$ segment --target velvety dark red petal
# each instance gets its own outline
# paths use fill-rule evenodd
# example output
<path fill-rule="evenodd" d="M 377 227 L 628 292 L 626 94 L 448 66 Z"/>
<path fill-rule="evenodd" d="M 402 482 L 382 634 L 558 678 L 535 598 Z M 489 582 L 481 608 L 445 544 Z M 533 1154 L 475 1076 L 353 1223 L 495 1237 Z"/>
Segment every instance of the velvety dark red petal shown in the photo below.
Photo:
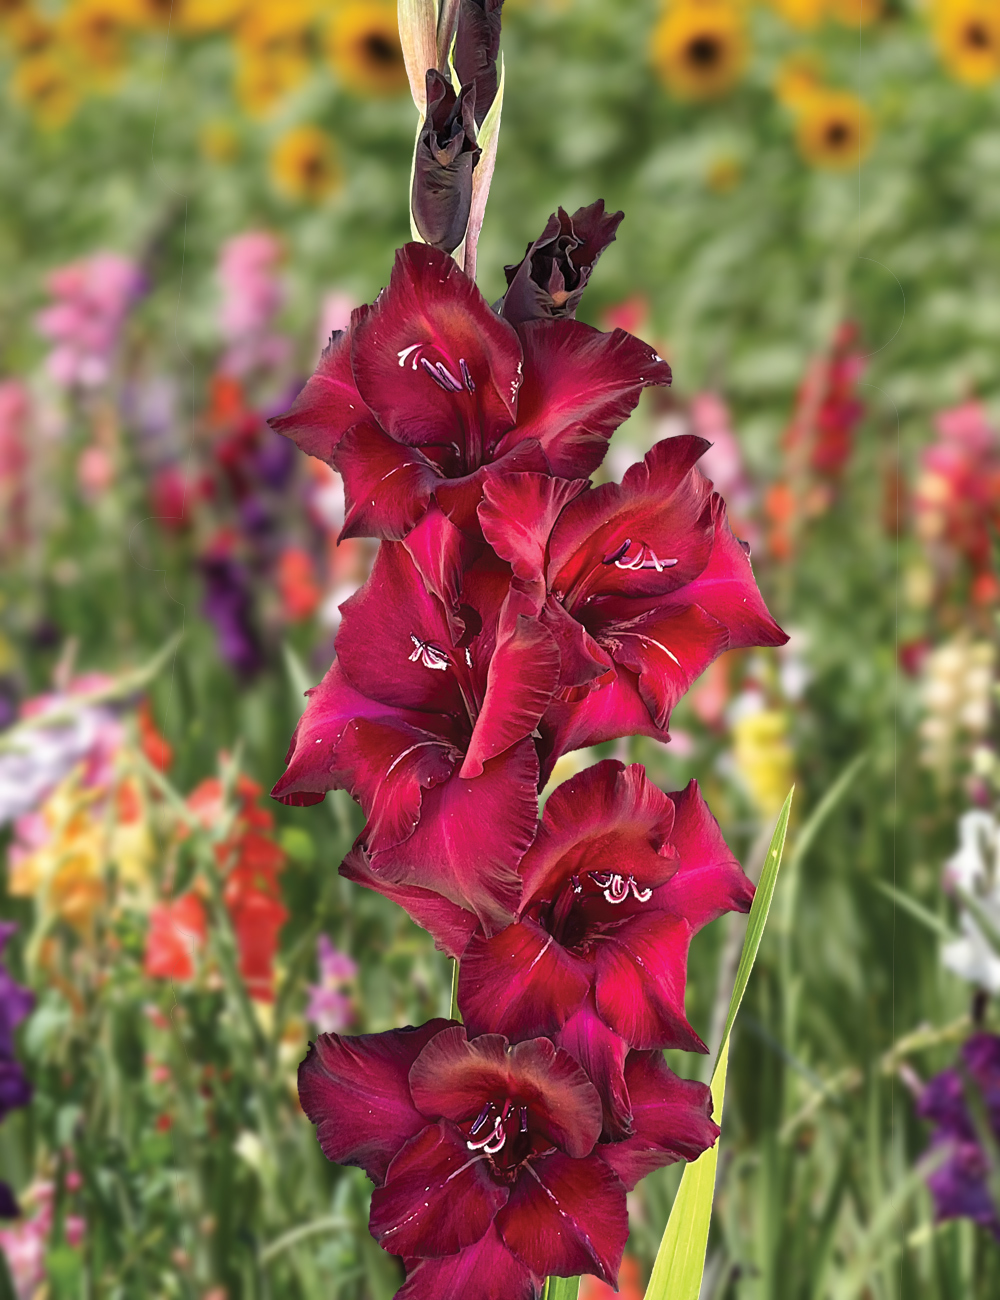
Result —
<path fill-rule="evenodd" d="M 686 435 L 657 443 L 642 461 L 626 471 L 621 484 L 606 483 L 579 497 L 565 508 L 553 529 L 549 546 L 548 580 L 551 591 L 572 613 L 599 596 L 621 595 L 631 598 L 667 595 L 691 582 L 706 567 L 711 555 L 714 530 L 710 483 L 693 465 L 709 444 L 701 438 Z"/>
<path fill-rule="evenodd" d="M 539 725 L 540 736 L 541 779 L 543 784 L 547 781 L 558 758 L 569 752 L 626 736 L 645 735 L 664 743 L 669 740 L 668 734 L 655 726 L 638 692 L 638 680 L 635 674 L 622 667 L 613 667 L 610 676 L 580 698 L 554 698 Z"/>
<path fill-rule="evenodd" d="M 367 537 L 402 539 L 423 516 L 440 475 L 434 465 L 417 449 L 396 442 L 373 423 L 361 423 L 348 430 L 331 453 L 330 461 L 343 476 L 345 491 L 345 521 L 340 538 Z"/>
<path fill-rule="evenodd" d="M 470 912 L 431 890 L 417 886 L 395 885 L 384 880 L 373 871 L 364 850 L 359 846 L 355 846 L 340 865 L 340 874 L 358 884 L 376 891 L 402 907 L 418 925 L 429 933 L 440 950 L 452 958 L 460 957 L 477 927 L 476 917 Z"/>
<path fill-rule="evenodd" d="M 537 823 L 537 785 L 538 763 L 532 740 L 525 740 L 485 765 L 481 775 L 469 781 L 456 777 L 423 792 L 420 822 L 411 836 L 397 847 L 370 854 L 374 871 L 390 883 L 422 885 L 474 912 L 485 932 L 491 935 L 512 922 L 519 901 L 521 884 L 516 867 L 533 837 Z"/>
<path fill-rule="evenodd" d="M 428 1116 L 440 1115 L 459 1123 L 475 1119 L 486 1100 L 509 1101 L 528 1107 L 530 1130 L 572 1155 L 581 1157 L 591 1153 L 601 1131 L 601 1106 L 598 1094 L 579 1065 L 565 1052 L 558 1050 L 549 1038 L 538 1038 L 510 1046 L 504 1037 L 490 1033 L 468 1041 L 464 1027 L 456 1027 L 436 1036 L 411 1066 L 409 1081 L 415 1105 Z"/>
<path fill-rule="evenodd" d="M 660 1052 L 630 1052 L 625 1065 L 625 1078 L 631 1102 L 633 1132 L 624 1141 L 599 1143 L 596 1153 L 609 1164 L 629 1191 L 649 1172 L 680 1160 L 693 1160 L 717 1141 L 720 1130 L 711 1119 L 712 1101 L 710 1087 L 697 1081 L 681 1079 L 668 1068 Z"/>
<path fill-rule="evenodd" d="M 624 1077 L 624 1064 L 628 1049 L 627 1044 L 603 1023 L 597 1012 L 593 992 L 569 1018 L 554 1037 L 556 1044 L 566 1050 L 581 1065 L 601 1096 L 603 1111 L 604 1135 L 623 1139 L 632 1129 L 630 1100 Z"/>
<path fill-rule="evenodd" d="M 396 1300 L 443 1300 L 447 1297 L 462 1297 L 466 1300 L 539 1300 L 544 1282 L 510 1253 L 499 1236 L 495 1224 L 491 1224 L 484 1237 L 455 1255 L 437 1259 L 407 1260 L 407 1281 L 396 1294 Z"/>
<path fill-rule="evenodd" d="M 548 464 L 539 443 L 533 439 L 518 444 L 509 452 L 467 475 L 441 481 L 437 491 L 437 498 L 441 507 L 453 522 L 465 532 L 478 538 L 482 536 L 477 510 L 483 498 L 483 485 L 493 473 L 548 473 Z"/>
<path fill-rule="evenodd" d="M 604 1022 L 633 1048 L 669 1048 L 705 1052 L 709 1050 L 687 1021 L 684 1002 L 688 950 L 693 929 L 685 919 L 660 912 L 632 916 L 613 931 L 606 931 L 597 950 L 597 1008 Z"/>
<path fill-rule="evenodd" d="M 616 760 L 602 760 L 561 784 L 549 795 L 535 841 L 522 860 L 520 871 L 524 882 L 522 909 L 540 899 L 551 899 L 575 876 L 611 870 L 633 875 L 640 888 L 660 886 L 675 873 L 678 863 L 669 846 L 675 819 L 673 801 L 649 780 L 641 764 L 624 765 Z"/>
<path fill-rule="evenodd" d="M 712 509 L 714 524 L 712 553 L 706 566 L 682 593 L 683 599 L 697 604 L 729 630 L 730 648 L 756 646 L 776 646 L 785 644 L 788 638 L 768 612 L 756 584 L 748 552 L 735 537 L 729 525 L 725 504 L 717 494 L 712 495 Z"/>
<path fill-rule="evenodd" d="M 502 558 L 511 564 L 514 574 L 523 580 L 536 580 L 544 577 L 549 534 L 563 508 L 590 485 L 585 479 L 563 479 L 541 474 L 515 474 L 494 472 L 486 477 L 483 487 L 483 500 L 478 509 L 478 515 L 485 539 Z"/>
<path fill-rule="evenodd" d="M 497 450 L 502 453 L 524 438 L 536 438 L 540 442 L 553 474 L 568 478 L 585 478 L 602 463 L 610 436 L 635 408 L 644 386 L 670 384 L 670 366 L 647 345 L 619 328 L 607 334 L 575 320 L 537 320 L 517 326 L 524 354 L 524 381 L 518 399 L 517 424 Z"/>
<path fill-rule="evenodd" d="M 471 1034 L 498 1033 L 515 1040 L 553 1034 L 586 996 L 596 975 L 592 963 L 572 954 L 533 921 L 526 918 L 489 939 L 477 934 L 467 946 L 460 963 L 458 997 L 463 1019 Z"/>
<path fill-rule="evenodd" d="M 533 1160 L 523 1167 L 505 1205 L 495 1219 L 502 1239 L 514 1255 L 539 1275 L 572 1276 L 591 1273 L 614 1287 L 628 1233 L 625 1186 L 597 1155 L 575 1160 L 559 1151 Z"/>
<path fill-rule="evenodd" d="M 426 591 L 439 600 L 448 622 L 452 643 L 457 644 L 465 631 L 465 624 L 459 613 L 459 604 L 464 574 L 483 547 L 473 542 L 432 502 L 421 521 L 406 537 L 404 545 L 423 581 Z"/>
<path fill-rule="evenodd" d="M 720 827 L 705 802 L 695 781 L 691 781 L 684 791 L 673 795 L 676 817 L 672 838 L 678 857 L 678 869 L 670 880 L 655 891 L 651 906 L 684 917 L 695 932 L 727 911 L 749 912 L 754 894 L 754 887 L 723 838 Z"/>
<path fill-rule="evenodd" d="M 287 413 L 268 422 L 272 428 L 290 438 L 301 450 L 328 462 L 334 450 L 348 429 L 369 417 L 369 412 L 356 387 L 351 364 L 352 333 L 368 311 L 366 306 L 353 312 L 350 331 L 336 331 L 323 353 L 316 370 L 297 397 Z"/>
<path fill-rule="evenodd" d="M 372 1235 L 390 1253 L 428 1258 L 452 1255 L 481 1239 L 508 1198 L 508 1189 L 490 1175 L 490 1159 L 480 1151 L 469 1152 L 465 1135 L 455 1125 L 444 1119 L 423 1129 L 400 1150 L 387 1170 L 384 1185 L 373 1192 L 369 1224 Z"/>
<path fill-rule="evenodd" d="M 489 662 L 487 687 L 460 774 L 464 778 L 476 777 L 482 772 L 485 764 L 534 732 L 558 684 L 560 666 L 559 651 L 554 639 L 545 627 L 536 620 L 520 615 L 510 633 L 499 642 Z"/>
<path fill-rule="evenodd" d="M 555 638 L 560 654 L 560 688 L 568 688 L 575 693 L 580 688 L 592 689 L 599 685 L 602 678 L 609 680 L 613 677 L 611 657 L 591 635 L 584 626 L 569 614 L 560 603 L 548 596 L 541 608 L 539 619 Z"/>
<path fill-rule="evenodd" d="M 270 792 L 282 802 L 299 806 L 321 801 L 330 789 L 347 788 L 369 811 L 390 767 L 405 755 L 418 764 L 418 780 L 424 782 L 446 779 L 460 754 L 439 736 L 423 729 L 433 716 L 383 705 L 364 696 L 351 685 L 336 660 L 318 687 L 309 692 L 309 702 L 294 732 L 286 761 L 286 771 Z M 419 790 L 415 796 L 415 807 L 419 807 Z"/>
<path fill-rule="evenodd" d="M 360 1166 L 377 1185 L 381 1183 L 392 1160 L 404 1145 L 427 1125 L 427 1118 L 414 1106 L 407 1079 L 414 1060 L 433 1037 L 454 1022 L 435 1018 L 419 1028 L 392 1030 L 384 1033 L 353 1036 L 322 1034 L 311 1047 L 298 1072 L 299 1099 L 307 1117 L 316 1125 L 319 1145 L 330 1161 Z"/>
<path fill-rule="evenodd" d="M 587 609 L 587 622 L 600 644 L 616 662 L 638 674 L 639 693 L 655 726 L 666 729 L 673 708 L 695 680 L 729 645 L 728 630 L 696 604 L 682 610 L 648 613 L 629 618 L 627 607 L 631 602 L 619 599 L 604 605 L 598 602 Z"/>
<path fill-rule="evenodd" d="M 465 705 L 453 662 L 462 652 L 454 650 L 448 612 L 442 602 L 428 590 L 404 543 L 382 543 L 368 580 L 342 607 L 342 619 L 335 646 L 342 671 L 356 689 L 385 705 L 433 714 L 465 715 Z"/>
<path fill-rule="evenodd" d="M 354 332 L 352 359 L 356 385 L 384 430 L 399 441 L 414 446 L 458 446 L 459 473 L 469 473 L 486 462 L 499 438 L 514 425 L 522 362 L 521 349 L 514 329 L 494 314 L 476 287 L 446 252 L 412 242 L 398 250 L 389 285 Z"/>

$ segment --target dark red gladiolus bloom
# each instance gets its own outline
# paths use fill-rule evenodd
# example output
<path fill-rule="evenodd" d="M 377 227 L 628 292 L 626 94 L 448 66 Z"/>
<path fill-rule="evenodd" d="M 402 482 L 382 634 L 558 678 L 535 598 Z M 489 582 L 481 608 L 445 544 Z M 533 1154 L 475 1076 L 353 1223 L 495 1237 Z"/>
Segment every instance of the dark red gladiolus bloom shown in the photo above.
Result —
<path fill-rule="evenodd" d="M 347 788 L 369 817 L 360 841 L 374 875 L 390 885 L 419 886 L 474 912 L 489 934 L 512 920 L 521 887 L 515 868 L 531 841 L 536 826 L 538 761 L 532 736 L 557 684 L 560 658 L 553 638 L 537 620 L 508 613 L 509 569 L 487 554 L 462 574 L 462 535 L 435 509 L 405 543 L 383 543 L 367 584 L 344 605 L 335 663 L 312 697 L 293 737 L 286 772 L 271 793 L 286 803 L 315 804 L 332 788 Z M 428 591 L 414 561 L 422 555 L 437 594 Z"/>
<path fill-rule="evenodd" d="M 524 887 L 516 923 L 490 938 L 480 932 L 471 939 L 461 959 L 458 996 L 463 1018 L 471 1033 L 502 1033 L 515 1040 L 550 1034 L 580 1062 L 603 1096 L 608 1133 L 620 1136 L 628 1131 L 631 1105 L 622 1069 L 628 1047 L 708 1050 L 686 1019 L 684 1004 L 688 948 L 693 933 L 728 910 L 749 911 L 754 888 L 734 858 L 694 781 L 681 793 L 669 797 L 649 781 L 642 767 L 605 759 L 558 787 L 548 799 L 537 836 L 519 865 Z"/>
<path fill-rule="evenodd" d="M 596 1146 L 601 1130 L 601 1103 L 595 1089 L 575 1060 L 544 1037 L 512 1046 L 499 1034 L 468 1040 L 464 1027 L 437 1019 L 420 1028 L 355 1037 L 320 1035 L 299 1070 L 299 1097 L 328 1159 L 362 1167 L 377 1186 L 371 1202 L 370 1229 L 383 1248 L 403 1258 L 409 1276 L 399 1295 L 409 1300 L 432 1300 L 459 1294 L 478 1300 L 537 1300 L 544 1277 L 591 1273 L 611 1282 L 617 1274 L 628 1230 L 624 1184 L 614 1168 L 616 1160 L 630 1179 L 641 1157 Z M 676 1089 L 647 1127 L 661 1145 L 671 1142 L 665 1115 L 672 1101 L 678 1110 L 677 1149 L 692 1149 L 693 1120 Z M 705 1109 L 700 1096 L 689 1112 Z"/>
<path fill-rule="evenodd" d="M 788 639 L 768 613 L 756 585 L 747 552 L 729 528 L 725 504 L 695 465 L 709 443 L 688 435 L 661 441 L 617 483 L 580 491 L 572 483 L 534 474 L 495 474 L 486 483 L 479 515 L 485 539 L 510 564 L 527 603 L 557 640 L 561 657 L 560 693 L 542 721 L 546 776 L 559 753 L 638 732 L 664 741 L 672 708 L 693 682 L 725 649 L 781 645 Z"/>
<path fill-rule="evenodd" d="M 605 248 L 613 242 L 624 212 L 606 213 L 603 199 L 580 208 L 570 216 L 560 207 L 549 219 L 540 237 L 527 247 L 525 256 L 520 263 L 505 267 L 508 289 L 497 307 L 501 315 L 512 324 L 518 325 L 527 321 L 558 318 L 573 319 L 596 262 Z"/>
<path fill-rule="evenodd" d="M 478 538 L 477 510 L 484 480 L 498 470 L 554 473 L 569 479 L 587 477 L 602 461 L 611 434 L 633 409 L 644 386 L 670 384 L 670 367 L 646 345 L 620 329 L 606 334 L 574 320 L 531 320 L 515 328 L 493 312 L 477 288 L 447 254 L 422 244 L 408 244 L 398 251 L 390 282 L 373 306 L 355 312 L 350 329 L 334 336 L 316 371 L 287 414 L 270 422 L 304 451 L 330 463 L 344 476 L 347 508 L 343 537 L 366 536 L 402 540 L 424 515 L 432 498 L 460 528 Z"/>

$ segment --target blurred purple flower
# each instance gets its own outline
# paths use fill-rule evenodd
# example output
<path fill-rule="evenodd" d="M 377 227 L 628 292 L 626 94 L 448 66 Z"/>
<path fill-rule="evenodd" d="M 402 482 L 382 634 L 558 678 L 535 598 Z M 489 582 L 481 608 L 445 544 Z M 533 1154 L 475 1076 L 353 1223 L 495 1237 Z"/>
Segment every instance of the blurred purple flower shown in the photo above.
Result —
<path fill-rule="evenodd" d="M 253 600 L 249 579 L 244 567 L 229 555 L 211 554 L 202 558 L 201 565 L 206 591 L 202 611 L 215 628 L 220 656 L 243 677 L 253 676 L 263 665 L 263 653 L 253 622 Z"/>
<path fill-rule="evenodd" d="M 55 270 L 48 278 L 47 286 L 55 301 L 35 318 L 39 333 L 56 345 L 47 360 L 48 370 L 54 381 L 62 387 L 96 387 L 108 381 L 114 353 L 128 310 L 145 289 L 145 281 L 137 264 L 129 258 L 110 252 L 98 252 L 90 257 Z"/>
<path fill-rule="evenodd" d="M 34 999 L 30 991 L 16 983 L 0 960 L 0 1121 L 13 1109 L 27 1105 L 31 1097 L 31 1086 L 21 1066 L 14 1056 L 14 1030 L 32 1010 Z M 13 1193 L 6 1183 L 0 1180 L 0 1218 L 16 1217 L 18 1209 Z M 12 923 L 0 922 L 0 959 L 10 936 L 16 928 Z"/>
<path fill-rule="evenodd" d="M 352 986 L 357 974 L 357 966 L 349 955 L 336 949 L 328 937 L 321 933 L 317 941 L 318 982 L 309 987 L 309 1000 L 305 1016 L 322 1033 L 338 1033 L 348 1027 L 354 1018 L 354 999 Z"/>
<path fill-rule="evenodd" d="M 969 1107 L 969 1095 L 974 1088 L 983 1109 L 983 1115 L 995 1139 L 1000 1143 L 1000 1036 L 978 1032 L 962 1046 L 960 1065 L 942 1071 L 926 1084 L 918 1102 L 918 1113 L 937 1127 L 931 1142 L 931 1150 L 946 1150 L 944 1161 L 927 1179 L 934 1200 L 937 1220 L 961 1217 L 970 1218 L 1000 1240 L 1000 1217 L 990 1189 L 990 1158 L 982 1143 Z"/>
<path fill-rule="evenodd" d="M 258 368 L 276 368 L 287 359 L 290 349 L 289 341 L 272 330 L 273 323 L 283 303 L 284 291 L 276 270 L 283 255 L 282 245 L 276 237 L 265 231 L 250 231 L 232 238 L 223 246 L 218 266 L 218 276 L 222 290 L 222 300 L 218 316 L 219 326 L 228 347 L 221 364 L 222 372 L 242 377 Z"/>

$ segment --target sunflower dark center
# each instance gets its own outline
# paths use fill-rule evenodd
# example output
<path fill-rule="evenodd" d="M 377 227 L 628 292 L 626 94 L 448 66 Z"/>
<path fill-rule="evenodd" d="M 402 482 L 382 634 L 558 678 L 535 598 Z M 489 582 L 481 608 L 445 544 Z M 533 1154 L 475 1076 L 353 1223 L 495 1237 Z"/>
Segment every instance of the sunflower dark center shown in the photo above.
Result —
<path fill-rule="evenodd" d="M 373 32 L 365 36 L 362 43 L 365 54 L 369 61 L 383 67 L 391 67 L 397 65 L 400 60 L 400 50 L 384 34 Z"/>
<path fill-rule="evenodd" d="M 826 132 L 826 139 L 828 144 L 834 148 L 841 148 L 849 142 L 850 138 L 850 130 L 847 124 L 842 121 L 835 121 L 828 126 Z"/>
<path fill-rule="evenodd" d="M 965 29 L 965 39 L 968 46 L 981 50 L 989 48 L 992 44 L 990 33 L 986 27 L 981 23 L 974 21 L 968 24 Z"/>
<path fill-rule="evenodd" d="M 688 56 L 691 63 L 702 69 L 709 69 L 713 67 L 720 61 L 722 53 L 722 45 L 717 37 L 707 34 L 702 34 L 691 40 L 688 45 Z"/>

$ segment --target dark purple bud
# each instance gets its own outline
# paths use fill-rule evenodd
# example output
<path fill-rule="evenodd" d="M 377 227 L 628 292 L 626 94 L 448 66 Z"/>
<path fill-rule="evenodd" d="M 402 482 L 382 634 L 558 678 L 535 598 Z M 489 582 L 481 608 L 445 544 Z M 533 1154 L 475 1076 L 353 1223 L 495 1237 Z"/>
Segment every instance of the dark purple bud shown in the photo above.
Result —
<path fill-rule="evenodd" d="M 467 230 L 471 205 L 473 171 L 482 152 L 477 144 L 474 113 L 476 93 L 474 84 L 464 85 L 458 97 L 448 80 L 432 68 L 426 73 L 427 116 L 417 144 L 412 195 L 413 216 L 421 238 L 433 247 L 451 254 L 461 243 Z"/>
<path fill-rule="evenodd" d="M 7 1183 L 0 1180 L 0 1219 L 14 1219 L 19 1216 L 20 1210 L 13 1192 Z"/>
<path fill-rule="evenodd" d="M 496 96 L 498 87 L 497 62 L 500 41 L 502 0 L 460 0 L 458 23 L 453 58 L 454 66 L 461 85 L 475 84 L 475 119 L 477 126 L 481 126 Z"/>
<path fill-rule="evenodd" d="M 602 199 L 569 215 L 561 208 L 550 217 L 541 236 L 529 246 L 521 263 L 505 267 L 508 289 L 498 308 L 501 315 L 514 325 L 530 320 L 559 318 L 574 319 L 584 290 L 599 256 L 613 240 L 624 213 L 606 214 Z"/>

